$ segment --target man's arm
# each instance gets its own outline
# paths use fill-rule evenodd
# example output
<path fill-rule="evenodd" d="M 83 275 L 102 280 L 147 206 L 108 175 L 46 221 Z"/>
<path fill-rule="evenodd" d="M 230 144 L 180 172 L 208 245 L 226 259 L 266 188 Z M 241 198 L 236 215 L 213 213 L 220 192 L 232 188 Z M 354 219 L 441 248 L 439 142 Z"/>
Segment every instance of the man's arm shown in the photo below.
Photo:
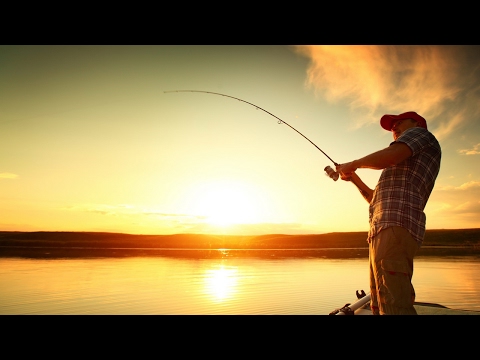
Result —
<path fill-rule="evenodd" d="M 356 160 L 347 163 L 341 164 L 336 167 L 336 171 L 348 176 L 359 168 L 367 168 L 380 170 L 397 164 L 409 158 L 412 154 L 412 149 L 404 143 L 398 142 L 400 143 L 395 143 L 384 149 L 378 151 Z"/>
<path fill-rule="evenodd" d="M 369 204 L 373 197 L 374 190 L 370 189 L 358 176 L 355 172 L 358 168 L 367 168 L 380 170 L 390 166 L 393 166 L 407 159 L 412 155 L 412 151 L 408 145 L 401 143 L 395 143 L 386 148 L 354 161 L 336 166 L 336 171 L 340 173 L 342 180 L 351 181 L 356 185 L 362 195 Z"/>
<path fill-rule="evenodd" d="M 370 189 L 360 178 L 355 172 L 353 172 L 347 177 L 342 176 L 342 180 L 350 181 L 354 184 L 355 184 L 358 189 L 364 198 L 369 204 L 373 198 L 373 194 L 374 190 Z"/>

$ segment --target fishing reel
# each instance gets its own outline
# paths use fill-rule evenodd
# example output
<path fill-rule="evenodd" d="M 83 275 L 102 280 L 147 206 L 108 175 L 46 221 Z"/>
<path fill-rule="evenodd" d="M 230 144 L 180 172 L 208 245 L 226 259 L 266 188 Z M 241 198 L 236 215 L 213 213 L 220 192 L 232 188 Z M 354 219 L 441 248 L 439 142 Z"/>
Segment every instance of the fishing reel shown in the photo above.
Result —
<path fill-rule="evenodd" d="M 326 166 L 324 169 L 325 173 L 326 171 L 326 176 L 330 177 L 331 178 L 335 181 L 337 181 L 339 177 L 339 173 L 334 170 L 330 166 Z"/>

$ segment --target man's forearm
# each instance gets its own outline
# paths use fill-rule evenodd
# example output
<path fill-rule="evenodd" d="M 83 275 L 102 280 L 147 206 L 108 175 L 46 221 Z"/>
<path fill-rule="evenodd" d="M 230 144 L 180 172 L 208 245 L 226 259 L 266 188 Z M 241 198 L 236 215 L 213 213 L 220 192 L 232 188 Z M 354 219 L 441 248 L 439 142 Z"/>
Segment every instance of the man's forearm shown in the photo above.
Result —
<path fill-rule="evenodd" d="M 406 145 L 402 143 L 397 143 L 397 144 L 373 153 L 366 156 L 362 158 L 352 161 L 352 165 L 355 169 L 360 168 L 367 168 L 379 170 L 390 166 L 395 165 L 403 161 L 409 157 L 412 153 L 410 148 Z"/>
<path fill-rule="evenodd" d="M 373 197 L 373 193 L 374 191 L 367 186 L 360 178 L 356 173 L 352 173 L 350 179 L 350 181 L 356 185 L 361 194 L 368 203 L 370 203 Z"/>

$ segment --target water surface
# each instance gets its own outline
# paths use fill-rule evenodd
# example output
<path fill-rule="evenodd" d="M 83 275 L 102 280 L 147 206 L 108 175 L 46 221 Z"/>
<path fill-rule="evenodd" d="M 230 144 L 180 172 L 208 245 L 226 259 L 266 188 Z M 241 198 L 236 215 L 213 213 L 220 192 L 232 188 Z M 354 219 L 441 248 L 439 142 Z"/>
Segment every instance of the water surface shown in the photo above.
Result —
<path fill-rule="evenodd" d="M 368 261 L 367 257 L 329 258 L 315 256 L 262 258 L 241 256 L 207 257 L 143 256 L 72 258 L 40 258 L 0 257 L 0 314 L 223 314 L 286 314 L 325 315 L 348 302 L 354 302 L 356 290 L 368 290 Z M 480 310 L 480 259 L 475 256 L 418 257 L 415 263 L 414 284 L 417 294 L 417 301 L 438 303 L 456 309 Z"/>

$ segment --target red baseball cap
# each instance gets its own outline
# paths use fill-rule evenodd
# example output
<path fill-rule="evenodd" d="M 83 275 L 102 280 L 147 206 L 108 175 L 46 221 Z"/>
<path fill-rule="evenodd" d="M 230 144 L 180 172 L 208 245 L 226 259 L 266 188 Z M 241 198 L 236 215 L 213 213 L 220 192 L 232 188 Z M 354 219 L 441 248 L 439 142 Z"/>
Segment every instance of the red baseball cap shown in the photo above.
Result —
<path fill-rule="evenodd" d="M 411 112 L 407 112 L 397 115 L 391 115 L 387 114 L 383 116 L 382 117 L 380 121 L 381 126 L 387 131 L 391 131 L 393 125 L 396 121 L 406 119 L 412 119 L 416 121 L 420 127 L 427 129 L 427 127 L 426 120 L 415 112 L 409 111 Z"/>

